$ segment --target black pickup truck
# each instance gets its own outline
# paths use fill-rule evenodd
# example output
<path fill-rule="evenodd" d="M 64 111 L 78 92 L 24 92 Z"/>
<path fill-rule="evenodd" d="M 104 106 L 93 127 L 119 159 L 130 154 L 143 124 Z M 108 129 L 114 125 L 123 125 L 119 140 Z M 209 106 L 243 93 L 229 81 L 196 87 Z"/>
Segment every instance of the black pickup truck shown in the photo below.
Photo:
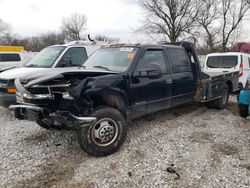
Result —
<path fill-rule="evenodd" d="M 80 144 L 83 149 L 88 153 L 95 156 L 105 156 L 113 153 L 119 149 L 125 140 L 127 132 L 126 124 L 136 118 L 155 112 L 193 101 L 202 102 L 210 108 L 222 109 L 226 107 L 230 93 L 237 91 L 239 73 L 212 74 L 210 75 L 206 74 L 201 71 L 199 62 L 192 43 L 183 42 L 173 44 L 145 45 L 117 45 L 101 48 L 95 53 L 78 69 L 63 71 L 32 80 L 28 78 L 15 80 L 17 105 L 10 105 L 11 110 L 20 110 L 21 113 L 16 114 L 17 119 L 29 119 L 36 122 L 43 128 L 70 129 L 78 130 Z"/>

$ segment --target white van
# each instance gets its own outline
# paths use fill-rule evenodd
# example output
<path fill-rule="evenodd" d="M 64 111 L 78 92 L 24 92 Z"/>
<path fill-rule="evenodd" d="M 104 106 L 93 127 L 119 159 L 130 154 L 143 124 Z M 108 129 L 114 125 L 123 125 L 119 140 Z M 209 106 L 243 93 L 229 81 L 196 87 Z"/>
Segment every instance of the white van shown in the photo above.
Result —
<path fill-rule="evenodd" d="M 214 53 L 208 54 L 204 65 L 204 72 L 231 72 L 240 71 L 239 86 L 240 89 L 245 88 L 246 82 L 247 82 L 247 78 L 250 74 L 250 54 L 241 53 L 235 52 L 227 52 L 225 53 Z"/>

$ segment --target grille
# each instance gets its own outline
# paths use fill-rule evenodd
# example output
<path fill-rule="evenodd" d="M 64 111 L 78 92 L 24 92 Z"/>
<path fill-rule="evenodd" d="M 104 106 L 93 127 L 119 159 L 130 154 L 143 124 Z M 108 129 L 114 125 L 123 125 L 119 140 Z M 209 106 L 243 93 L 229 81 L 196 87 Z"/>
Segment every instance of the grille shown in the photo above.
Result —
<path fill-rule="evenodd" d="M 8 84 L 8 80 L 0 80 L 0 84 Z"/>
<path fill-rule="evenodd" d="M 51 87 L 50 89 L 52 93 L 65 92 L 66 90 L 66 88 L 62 87 Z"/>
<path fill-rule="evenodd" d="M 34 104 L 34 105 L 45 108 L 52 109 L 54 104 L 54 101 L 52 100 L 46 100 L 48 99 L 41 100 L 37 99 L 39 100 L 34 99 L 30 99 L 24 98 L 23 101 L 24 99 L 24 103 Z"/>
<path fill-rule="evenodd" d="M 7 89 L 5 88 L 0 88 L 0 92 L 7 92 Z"/>
<path fill-rule="evenodd" d="M 28 91 L 33 94 L 49 94 L 49 89 L 46 87 L 41 88 L 37 87 L 33 88 L 27 88 Z"/>

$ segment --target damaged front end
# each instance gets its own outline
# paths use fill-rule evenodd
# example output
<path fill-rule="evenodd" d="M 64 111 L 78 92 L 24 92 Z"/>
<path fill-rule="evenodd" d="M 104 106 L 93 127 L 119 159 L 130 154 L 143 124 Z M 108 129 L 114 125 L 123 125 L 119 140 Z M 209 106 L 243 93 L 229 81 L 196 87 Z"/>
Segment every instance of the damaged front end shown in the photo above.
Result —
<path fill-rule="evenodd" d="M 47 77 L 35 80 L 28 83 L 27 84 L 23 83 L 18 79 L 15 80 L 15 85 L 17 90 L 16 95 L 17 105 L 11 105 L 8 109 L 18 112 L 19 116 L 15 116 L 19 119 L 26 119 L 37 122 L 41 122 L 47 126 L 47 127 L 72 129 L 76 130 L 88 125 L 95 123 L 96 119 L 95 117 L 86 117 L 91 107 L 91 103 L 86 99 L 80 99 L 72 96 L 76 95 L 74 89 L 77 85 L 74 81 L 65 79 L 62 74 L 60 74 L 53 77 Z"/>

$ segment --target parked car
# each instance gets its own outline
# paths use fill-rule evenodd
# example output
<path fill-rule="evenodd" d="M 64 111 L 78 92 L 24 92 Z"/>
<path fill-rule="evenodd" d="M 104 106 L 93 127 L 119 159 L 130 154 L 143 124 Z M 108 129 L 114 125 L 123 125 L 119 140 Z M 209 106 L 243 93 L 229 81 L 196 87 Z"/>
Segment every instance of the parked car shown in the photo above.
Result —
<path fill-rule="evenodd" d="M 250 54 L 241 53 L 235 52 L 229 52 L 225 53 L 216 53 L 208 54 L 205 63 L 204 68 L 204 72 L 208 73 L 211 72 L 231 72 L 240 71 L 239 85 L 239 89 L 241 89 L 245 87 L 247 80 L 248 75 L 250 75 Z"/>
<path fill-rule="evenodd" d="M 21 53 L 24 52 L 24 47 L 22 46 L 0 46 L 0 72 L 2 72 L 9 69 L 13 68 L 20 64 L 22 60 L 22 56 Z"/>
<path fill-rule="evenodd" d="M 102 46 L 98 45 L 94 45 L 88 42 L 83 43 L 81 42 L 72 42 L 67 44 L 57 45 L 50 46 L 44 49 L 22 67 L 19 67 L 0 73 L 0 106 L 7 107 L 11 104 L 14 104 L 16 100 L 15 95 L 16 89 L 14 84 L 14 80 L 19 77 L 24 77 L 27 75 L 35 76 L 40 75 L 40 76 L 48 74 L 48 72 L 52 70 L 57 71 L 56 69 L 60 69 L 64 67 L 77 67 L 84 63 L 88 57 L 94 52 Z"/>
<path fill-rule="evenodd" d="M 249 120 L 250 118 L 250 77 L 248 77 L 246 85 L 246 87 L 242 90 L 241 91 L 238 97 L 238 106 L 240 114 L 240 116 L 246 118 L 247 116 Z"/>
<path fill-rule="evenodd" d="M 84 63 L 84 67 L 76 70 L 69 70 L 57 74 L 53 74 L 33 80 L 28 77 L 24 79 L 19 78 L 15 80 L 17 104 L 9 107 L 12 110 L 21 109 L 23 116 L 15 116 L 20 119 L 28 119 L 35 122 L 42 127 L 47 129 L 52 128 L 62 129 L 64 128 L 77 130 L 81 147 L 88 153 L 95 156 L 105 156 L 113 153 L 119 149 L 125 140 L 127 132 L 127 123 L 134 119 L 162 110 L 193 101 L 203 102 L 210 107 L 221 109 L 225 108 L 228 102 L 229 93 L 237 90 L 238 86 L 238 76 L 239 72 L 229 73 L 212 73 L 206 74 L 201 71 L 199 62 L 192 44 L 184 42 L 183 43 L 152 45 L 115 45 L 99 49 Z"/>
<path fill-rule="evenodd" d="M 16 52 L 0 52 L 0 72 L 14 68 L 21 62 L 21 57 L 20 53 Z"/>

